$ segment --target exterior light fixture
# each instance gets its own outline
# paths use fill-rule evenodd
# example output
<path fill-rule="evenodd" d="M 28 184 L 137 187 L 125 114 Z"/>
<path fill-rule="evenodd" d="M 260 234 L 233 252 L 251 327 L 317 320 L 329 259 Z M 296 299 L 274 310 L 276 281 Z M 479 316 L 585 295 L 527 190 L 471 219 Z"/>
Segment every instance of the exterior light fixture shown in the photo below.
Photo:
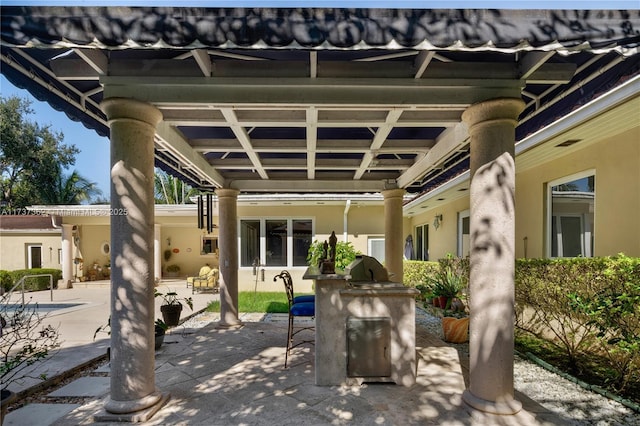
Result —
<path fill-rule="evenodd" d="M 436 216 L 435 214 L 433 225 L 436 230 L 439 228 L 443 219 L 443 215 L 441 214 L 437 214 Z"/>

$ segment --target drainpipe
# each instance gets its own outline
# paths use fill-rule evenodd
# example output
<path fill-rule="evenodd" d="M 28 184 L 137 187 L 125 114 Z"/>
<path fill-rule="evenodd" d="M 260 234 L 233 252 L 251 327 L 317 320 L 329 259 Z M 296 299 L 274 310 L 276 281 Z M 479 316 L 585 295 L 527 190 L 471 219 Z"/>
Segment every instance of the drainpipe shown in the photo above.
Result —
<path fill-rule="evenodd" d="M 351 200 L 347 200 L 345 205 L 345 209 L 343 215 L 343 237 L 345 242 L 348 242 L 348 214 L 351 204 Z"/>

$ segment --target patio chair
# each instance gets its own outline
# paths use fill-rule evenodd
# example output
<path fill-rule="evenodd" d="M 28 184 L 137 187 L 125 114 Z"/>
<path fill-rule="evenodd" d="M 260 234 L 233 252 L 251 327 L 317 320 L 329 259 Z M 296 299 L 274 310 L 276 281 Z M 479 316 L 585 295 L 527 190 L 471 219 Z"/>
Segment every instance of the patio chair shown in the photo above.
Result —
<path fill-rule="evenodd" d="M 295 319 L 301 317 L 315 320 L 315 299 L 313 295 L 309 295 L 294 297 L 293 284 L 292 278 L 288 271 L 284 270 L 280 274 L 275 276 L 273 281 L 277 281 L 278 278 L 282 279 L 286 291 L 288 303 L 288 327 L 286 348 L 285 355 L 285 368 L 287 367 L 289 352 L 294 348 L 303 344 L 315 344 L 315 335 L 313 339 L 302 339 L 294 344 L 293 339 L 297 334 L 306 330 L 315 331 L 315 322 L 311 325 L 300 325 L 296 326 Z"/>
<path fill-rule="evenodd" d="M 192 287 L 192 294 L 199 291 L 210 289 L 214 291 L 214 292 L 219 290 L 219 286 L 218 282 L 219 278 L 219 272 L 217 268 L 212 268 L 208 265 L 204 265 L 200 270 L 198 276 L 194 277 L 187 277 L 187 288 Z"/>

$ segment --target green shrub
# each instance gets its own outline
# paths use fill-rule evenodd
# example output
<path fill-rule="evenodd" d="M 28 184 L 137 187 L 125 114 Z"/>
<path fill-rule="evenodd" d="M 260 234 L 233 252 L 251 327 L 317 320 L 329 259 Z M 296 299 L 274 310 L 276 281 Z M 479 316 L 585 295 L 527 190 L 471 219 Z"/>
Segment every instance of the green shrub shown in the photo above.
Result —
<path fill-rule="evenodd" d="M 4 289 L 4 291 L 8 291 L 12 288 L 13 284 L 13 283 L 10 272 L 5 270 L 0 270 L 0 287 Z"/>
<path fill-rule="evenodd" d="M 337 269 L 344 270 L 356 257 L 360 252 L 356 250 L 350 242 L 337 241 L 336 246 L 336 251 L 335 268 Z M 319 262 L 323 255 L 324 250 L 323 247 L 324 242 L 317 240 L 313 242 L 308 251 L 307 260 L 307 264 L 311 266 L 318 266 Z"/>
<path fill-rule="evenodd" d="M 516 323 L 518 328 L 550 342 L 562 349 L 569 362 L 568 367 L 571 373 L 578 375 L 594 367 L 587 363 L 595 357 L 600 357 L 603 371 L 613 372 L 606 383 L 617 390 L 622 390 L 631 382 L 638 381 L 640 364 L 640 259 L 620 255 L 615 257 L 556 259 L 520 259 L 516 261 L 515 277 Z"/>
<path fill-rule="evenodd" d="M 403 260 L 403 280 L 405 285 L 409 287 L 426 286 L 427 284 L 427 277 L 435 273 L 439 267 L 438 262 L 429 261 L 425 261 Z"/>
<path fill-rule="evenodd" d="M 57 283 L 62 277 L 62 271 L 58 269 L 46 268 L 34 268 L 32 269 L 27 269 L 11 271 L 10 274 L 12 282 L 16 283 L 23 277 L 27 275 L 32 275 L 49 274 L 53 275 L 53 282 L 54 288 L 57 288 Z M 41 277 L 27 278 L 25 281 L 25 291 L 39 291 L 49 289 L 49 277 Z M 15 284 L 11 284 L 12 287 Z"/>
<path fill-rule="evenodd" d="M 603 351 L 610 361 L 615 373 L 612 384 L 616 390 L 624 390 L 631 381 L 640 381 L 640 259 L 627 257 L 621 254 L 615 257 L 604 258 L 605 268 L 602 274 L 607 285 L 601 289 L 580 289 L 568 295 L 573 311 L 588 316 L 589 324 L 595 326 L 597 330 L 597 337 Z"/>

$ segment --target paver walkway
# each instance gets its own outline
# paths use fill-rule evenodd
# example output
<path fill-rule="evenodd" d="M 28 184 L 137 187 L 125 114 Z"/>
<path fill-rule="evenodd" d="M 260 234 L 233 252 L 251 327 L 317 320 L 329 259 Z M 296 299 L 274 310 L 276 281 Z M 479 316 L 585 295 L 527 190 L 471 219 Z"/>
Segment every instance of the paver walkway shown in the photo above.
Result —
<path fill-rule="evenodd" d="M 365 384 L 361 386 L 341 386 L 321 387 L 314 384 L 313 348 L 301 348 L 294 353 L 289 368 L 283 369 L 286 328 L 285 316 L 243 317 L 244 327 L 234 330 L 217 329 L 215 319 L 202 327 L 191 328 L 177 327 L 166 336 L 164 345 L 156 353 L 156 381 L 158 389 L 169 394 L 170 399 L 147 424 L 152 425 L 290 425 L 323 425 L 336 424 L 365 425 L 456 425 L 489 424 L 502 425 L 559 425 L 566 422 L 522 395 L 516 395 L 526 406 L 518 416 L 501 417 L 471 414 L 460 398 L 466 383 L 458 352 L 436 337 L 417 326 L 416 344 L 419 357 L 417 383 L 410 388 L 388 384 Z M 95 377 L 84 377 L 56 391 L 51 395 L 88 396 L 82 404 L 33 404 L 9 413 L 3 425 L 66 425 L 109 424 L 96 422 L 95 417 L 103 413 L 103 406 L 108 394 L 107 367 L 96 372 Z"/>

